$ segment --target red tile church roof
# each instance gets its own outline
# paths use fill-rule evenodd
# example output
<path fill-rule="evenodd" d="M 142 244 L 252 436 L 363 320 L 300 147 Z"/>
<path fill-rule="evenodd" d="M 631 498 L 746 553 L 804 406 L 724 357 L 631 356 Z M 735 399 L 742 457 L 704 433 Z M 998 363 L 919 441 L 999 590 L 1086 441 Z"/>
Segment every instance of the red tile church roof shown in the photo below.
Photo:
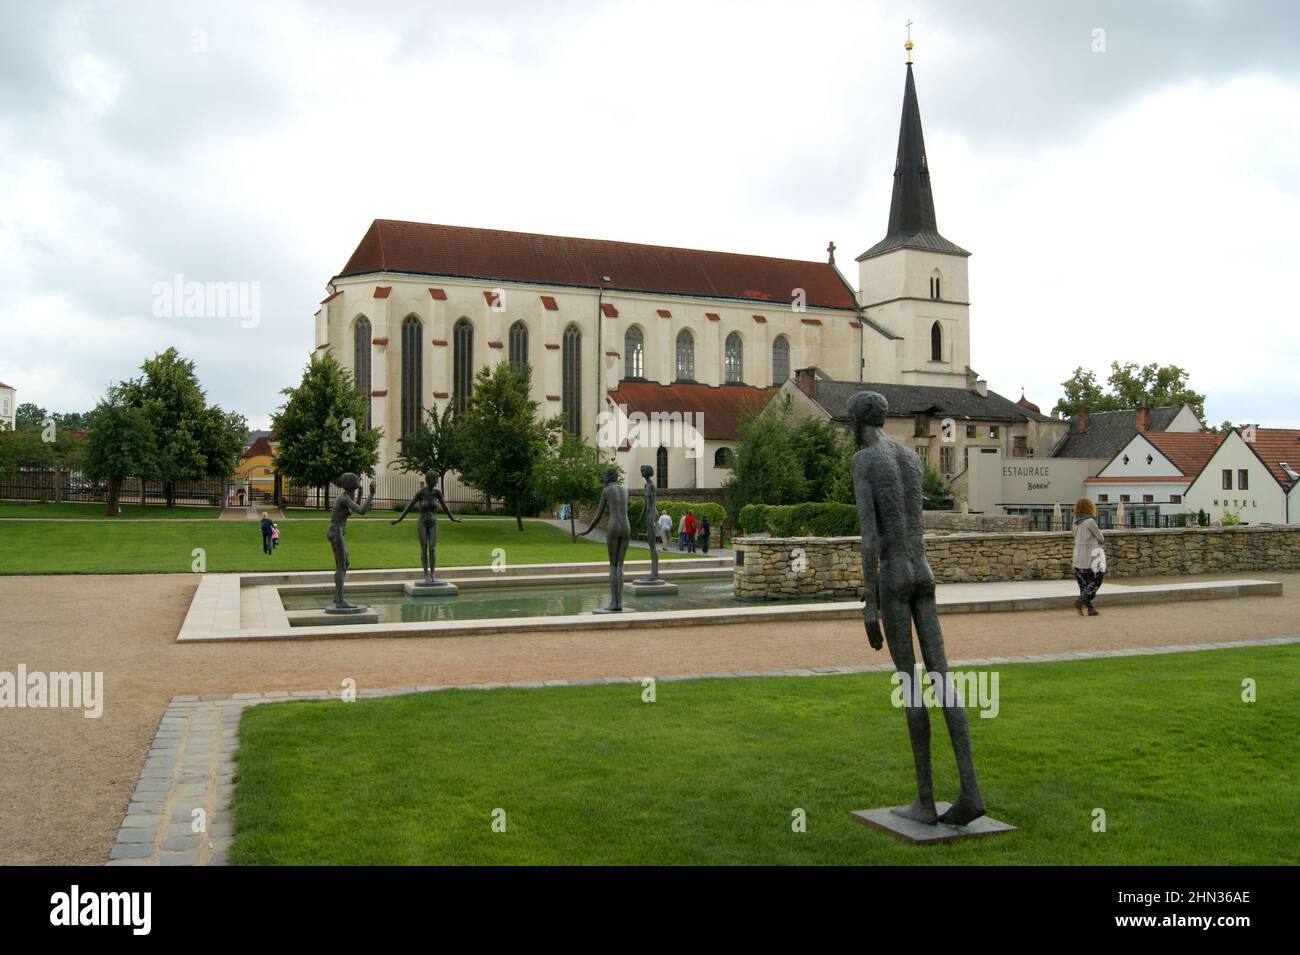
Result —
<path fill-rule="evenodd" d="M 377 219 L 372 224 L 338 277 L 387 272 L 513 281 L 694 296 L 790 302 L 796 289 L 804 289 L 808 306 L 845 309 L 857 307 L 854 292 L 830 263 L 589 239 Z"/>
<path fill-rule="evenodd" d="M 612 404 L 626 406 L 627 412 L 660 413 L 688 412 L 702 415 L 702 430 L 704 438 L 712 440 L 734 440 L 738 437 L 740 413 L 748 408 L 761 409 L 779 389 L 737 385 L 728 385 L 717 387 L 694 383 L 675 383 L 667 386 L 656 382 L 621 380 L 616 390 L 609 392 L 608 397 Z"/>

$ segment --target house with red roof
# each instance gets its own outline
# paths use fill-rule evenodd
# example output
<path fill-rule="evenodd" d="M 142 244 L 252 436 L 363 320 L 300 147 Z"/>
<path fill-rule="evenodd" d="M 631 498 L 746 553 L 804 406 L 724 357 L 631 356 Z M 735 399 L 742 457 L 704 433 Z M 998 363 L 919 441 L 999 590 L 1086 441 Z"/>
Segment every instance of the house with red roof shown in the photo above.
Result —
<path fill-rule="evenodd" d="M 1192 511 L 1206 510 L 1213 523 L 1221 523 L 1225 516 L 1231 515 L 1246 524 L 1300 524 L 1300 494 L 1295 490 L 1300 483 L 1300 430 L 1246 426 L 1236 428 L 1225 437 L 1184 494 L 1184 504 Z"/>
<path fill-rule="evenodd" d="M 1116 512 L 1122 503 L 1124 510 L 1124 523 L 1128 526 L 1159 526 L 1161 516 L 1187 513 L 1188 507 L 1184 500 L 1188 489 L 1200 474 L 1224 439 L 1221 433 L 1205 430 L 1186 432 L 1150 430 L 1151 408 L 1137 410 L 1137 432 L 1095 475 L 1084 480 L 1086 492 L 1098 506 L 1099 518 L 1104 525 L 1113 525 Z"/>
<path fill-rule="evenodd" d="M 839 271 L 832 242 L 823 257 L 792 258 L 386 219 L 374 219 L 340 272 L 331 278 L 315 319 L 315 350 L 331 352 L 347 368 L 369 403 L 369 424 L 383 429 L 377 470 L 381 497 L 403 496 L 388 489 L 401 438 L 434 410 L 465 408 L 478 370 L 504 362 L 531 368 L 532 396 L 544 418 L 561 417 L 567 429 L 599 445 L 612 433 L 617 440 L 603 449 L 638 470 L 641 462 L 666 468 L 669 488 L 718 487 L 729 473 L 724 465 L 739 406 L 783 384 L 797 367 L 819 367 L 833 380 L 964 388 L 972 381 L 966 251 L 939 233 L 912 65 L 908 62 L 886 235 L 857 257 L 857 288 Z M 692 426 L 655 447 L 642 447 L 620 426 L 654 415 L 691 415 Z"/>

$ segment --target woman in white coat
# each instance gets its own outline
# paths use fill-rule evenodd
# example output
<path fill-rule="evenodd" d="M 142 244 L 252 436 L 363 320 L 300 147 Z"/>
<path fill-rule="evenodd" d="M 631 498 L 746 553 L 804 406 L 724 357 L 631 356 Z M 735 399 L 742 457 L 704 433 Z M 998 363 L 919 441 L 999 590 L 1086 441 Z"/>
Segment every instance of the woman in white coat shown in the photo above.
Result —
<path fill-rule="evenodd" d="M 1104 538 L 1096 520 L 1096 505 L 1089 497 L 1079 497 L 1074 506 L 1074 534 L 1073 567 L 1080 594 L 1074 605 L 1079 613 L 1094 616 L 1099 615 L 1092 603 L 1093 598 L 1101 586 L 1106 569 L 1103 545 Z"/>

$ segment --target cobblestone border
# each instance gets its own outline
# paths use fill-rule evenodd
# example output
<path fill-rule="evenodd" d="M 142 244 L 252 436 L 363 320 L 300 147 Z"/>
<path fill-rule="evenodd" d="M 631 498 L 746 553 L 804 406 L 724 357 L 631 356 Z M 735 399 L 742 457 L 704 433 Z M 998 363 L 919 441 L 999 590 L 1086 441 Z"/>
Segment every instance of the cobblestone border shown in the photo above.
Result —
<path fill-rule="evenodd" d="M 317 690 L 175 696 L 166 707 L 106 865 L 115 866 L 140 865 L 226 865 L 232 837 L 231 805 L 239 722 L 245 708 L 259 703 L 337 697 L 340 691 Z M 950 662 L 950 667 L 1065 661 L 1149 655 L 1300 643 L 1299 637 L 1051 654 L 963 659 Z M 611 677 L 493 683 L 424 685 L 359 690 L 358 699 L 450 690 L 480 690 L 639 683 L 644 677 L 617 676 Z M 892 663 L 765 670 L 657 675 L 653 679 L 662 682 L 717 678 L 814 676 L 893 671 Z M 198 808 L 206 813 L 206 832 L 193 832 L 194 811 Z"/>

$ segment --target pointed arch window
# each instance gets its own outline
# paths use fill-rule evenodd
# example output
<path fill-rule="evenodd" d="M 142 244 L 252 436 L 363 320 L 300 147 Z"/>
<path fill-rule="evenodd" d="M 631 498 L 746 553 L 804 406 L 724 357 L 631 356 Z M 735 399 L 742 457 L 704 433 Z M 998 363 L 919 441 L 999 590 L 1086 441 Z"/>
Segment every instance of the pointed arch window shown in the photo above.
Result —
<path fill-rule="evenodd" d="M 529 365 L 528 355 L 529 337 L 528 328 L 522 320 L 518 320 L 511 325 L 509 332 L 509 343 L 508 358 L 510 366 L 517 371 L 521 371 Z"/>
<path fill-rule="evenodd" d="M 690 382 L 695 381 L 694 352 L 694 342 L 693 337 L 689 329 L 683 328 L 678 334 L 676 340 L 676 369 L 675 380 Z"/>
<path fill-rule="evenodd" d="M 628 328 L 624 337 L 624 377 L 628 379 L 639 379 L 644 378 L 644 337 L 640 327 L 635 325 Z"/>
<path fill-rule="evenodd" d="M 942 356 L 943 350 L 943 334 L 941 325 L 939 321 L 935 321 L 932 325 L 930 334 L 931 342 L 931 361 L 939 362 L 943 360 Z"/>
<path fill-rule="evenodd" d="M 422 408 L 422 389 L 423 385 L 422 368 L 422 324 L 416 316 L 412 315 L 404 319 L 401 326 L 401 435 L 407 434 L 419 427 Z"/>
<path fill-rule="evenodd" d="M 724 381 L 729 384 L 736 384 L 743 383 L 743 341 L 739 332 L 732 332 L 726 339 L 724 347 Z"/>
<path fill-rule="evenodd" d="M 354 382 L 358 390 L 363 397 L 366 405 L 366 429 L 371 428 L 372 378 L 372 325 L 365 316 L 359 316 L 354 323 L 354 343 L 353 370 Z"/>
<path fill-rule="evenodd" d="M 453 412 L 458 415 L 465 410 L 472 393 L 474 368 L 473 361 L 474 331 L 473 326 L 469 319 L 463 317 L 456 322 L 453 331 L 453 389 L 452 394 Z"/>
<path fill-rule="evenodd" d="M 562 346 L 562 411 L 565 429 L 575 435 L 581 434 L 581 331 L 576 324 L 570 324 L 564 331 Z"/>
<path fill-rule="evenodd" d="M 941 300 L 941 274 L 937 268 L 932 273 L 930 280 L 930 296 L 932 300 Z"/>
<path fill-rule="evenodd" d="M 780 335 L 773 341 L 772 352 L 772 382 L 774 386 L 781 386 L 786 379 L 790 377 L 790 350 L 789 341 L 785 335 Z"/>
<path fill-rule="evenodd" d="M 660 446 L 656 453 L 656 487 L 659 489 L 666 489 L 669 487 L 668 480 L 668 452 L 666 447 Z"/>

